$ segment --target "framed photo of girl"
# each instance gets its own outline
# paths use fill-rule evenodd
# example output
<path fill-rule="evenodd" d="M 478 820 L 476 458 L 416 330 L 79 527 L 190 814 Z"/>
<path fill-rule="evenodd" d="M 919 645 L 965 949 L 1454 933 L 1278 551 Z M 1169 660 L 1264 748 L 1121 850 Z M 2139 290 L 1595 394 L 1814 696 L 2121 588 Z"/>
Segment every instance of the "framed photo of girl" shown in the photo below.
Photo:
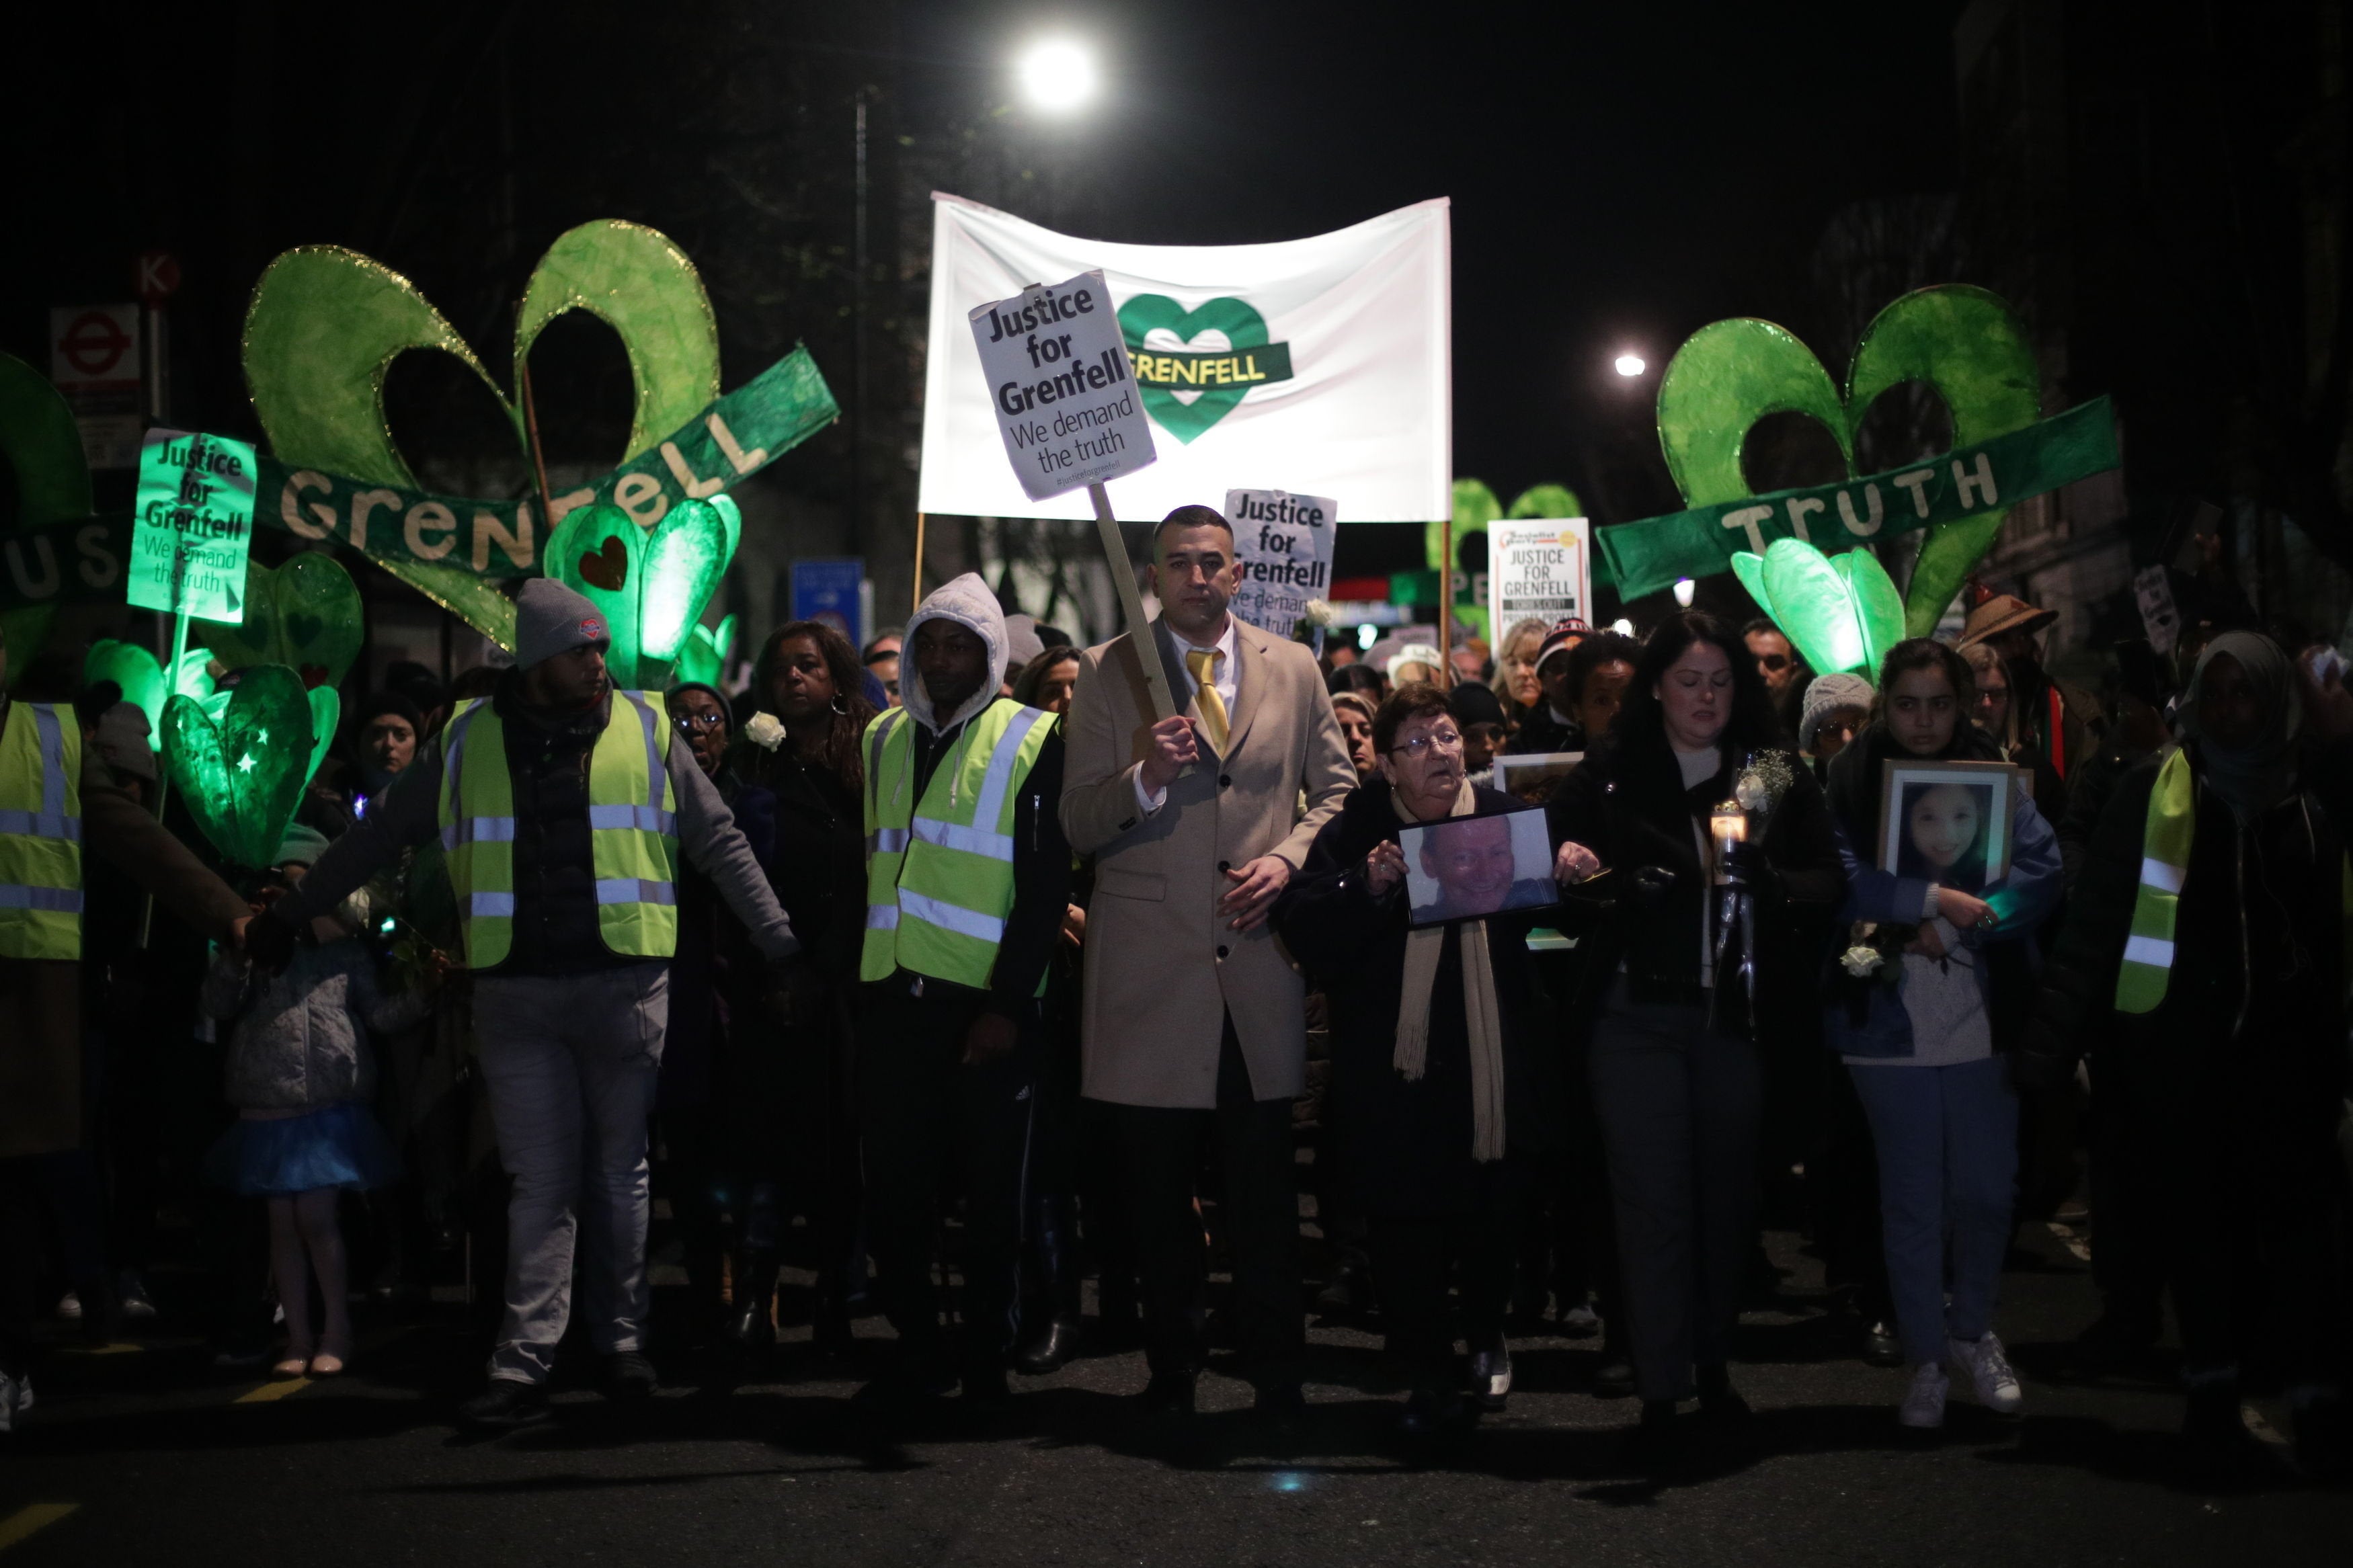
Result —
<path fill-rule="evenodd" d="M 2016 769 L 2006 763 L 1889 760 L 1883 767 L 1878 867 L 1899 877 L 1931 882 L 1974 894 L 2007 875 L 2012 842 L 2011 803 Z"/>

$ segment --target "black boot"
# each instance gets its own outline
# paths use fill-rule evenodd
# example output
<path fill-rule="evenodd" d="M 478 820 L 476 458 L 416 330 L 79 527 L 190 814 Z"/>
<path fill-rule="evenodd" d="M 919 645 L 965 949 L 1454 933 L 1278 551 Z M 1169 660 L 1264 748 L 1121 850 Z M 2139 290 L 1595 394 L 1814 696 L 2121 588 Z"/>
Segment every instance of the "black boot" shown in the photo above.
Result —
<path fill-rule="evenodd" d="M 1039 1194 L 1033 1210 L 1033 1235 L 1029 1258 L 1033 1266 L 1033 1300 L 1039 1305 L 1038 1313 L 1024 1312 L 1025 1321 L 1041 1318 L 1034 1332 L 1025 1335 L 1012 1356 L 1013 1369 L 1027 1375 L 1046 1375 L 1060 1370 L 1074 1355 L 1079 1336 L 1078 1260 L 1072 1248 L 1067 1204 L 1055 1194 Z"/>
<path fill-rule="evenodd" d="M 774 1252 L 764 1248 L 747 1248 L 739 1254 L 733 1282 L 733 1307 L 726 1327 L 727 1337 L 736 1345 L 749 1349 L 772 1347 L 776 1338 L 772 1310 L 779 1267 Z"/>

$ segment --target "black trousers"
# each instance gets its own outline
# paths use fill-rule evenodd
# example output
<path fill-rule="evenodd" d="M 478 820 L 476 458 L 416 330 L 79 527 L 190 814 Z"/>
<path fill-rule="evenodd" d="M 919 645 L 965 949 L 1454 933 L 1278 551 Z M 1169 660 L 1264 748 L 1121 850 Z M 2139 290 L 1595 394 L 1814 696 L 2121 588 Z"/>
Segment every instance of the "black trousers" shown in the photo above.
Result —
<path fill-rule="evenodd" d="M 980 1006 L 974 993 L 912 994 L 909 976 L 865 986 L 859 1045 L 869 1236 L 881 1304 L 908 1356 L 937 1363 L 941 1347 L 940 1298 L 934 1268 L 943 1190 L 953 1180 L 965 1200 L 962 1263 L 963 1364 L 972 1370 L 1001 1368 L 1016 1331 L 1019 1237 L 1039 1052 L 1035 1006 L 1020 1023 L 1018 1044 L 1009 1056 L 981 1067 L 962 1065 L 965 1037 Z"/>
<path fill-rule="evenodd" d="M 1452 1351 L 1455 1333 L 1448 1314 L 1449 1285 L 1459 1287 L 1461 1336 L 1473 1352 L 1500 1348 L 1515 1268 L 1515 1246 L 1524 1205 L 1514 1201 L 1512 1174 L 1500 1164 L 1481 1171 L 1482 1202 L 1469 1213 L 1423 1216 L 1370 1215 L 1368 1238 L 1390 1353 L 1408 1364 L 1417 1389 L 1437 1389 L 1453 1386 Z"/>
<path fill-rule="evenodd" d="M 1261 1388 L 1298 1382 L 1304 1341 L 1297 1183 L 1293 1160 L 1291 1099 L 1254 1100 L 1247 1067 L 1229 1016 L 1221 1044 L 1215 1110 L 1113 1106 L 1121 1140 L 1144 1305 L 1146 1360 L 1154 1374 L 1197 1372 L 1205 1360 L 1201 1327 L 1208 1258 L 1194 1200 L 1205 1144 L 1214 1140 L 1224 1184 L 1222 1213 L 1233 1274 L 1231 1317 L 1246 1377 Z"/>

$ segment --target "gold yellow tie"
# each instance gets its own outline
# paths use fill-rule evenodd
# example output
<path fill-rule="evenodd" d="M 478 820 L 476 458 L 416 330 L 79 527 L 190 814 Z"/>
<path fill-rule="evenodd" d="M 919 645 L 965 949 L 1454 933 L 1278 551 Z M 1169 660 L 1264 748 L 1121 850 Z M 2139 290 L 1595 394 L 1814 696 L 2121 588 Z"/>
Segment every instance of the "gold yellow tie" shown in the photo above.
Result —
<path fill-rule="evenodd" d="M 1229 721 L 1226 707 L 1211 673 L 1214 664 L 1225 657 L 1221 649 L 1188 649 L 1186 656 L 1187 667 L 1198 686 L 1197 699 L 1202 727 L 1213 747 L 1221 754 L 1226 748 L 1229 732 Z"/>

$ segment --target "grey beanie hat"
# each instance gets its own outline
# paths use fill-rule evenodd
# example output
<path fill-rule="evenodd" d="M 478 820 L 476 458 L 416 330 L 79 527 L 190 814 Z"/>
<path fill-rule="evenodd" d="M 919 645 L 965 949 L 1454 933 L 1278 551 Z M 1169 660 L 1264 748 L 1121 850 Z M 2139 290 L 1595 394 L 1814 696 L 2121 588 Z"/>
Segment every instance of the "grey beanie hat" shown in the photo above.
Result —
<path fill-rule="evenodd" d="M 587 645 L 608 649 L 611 637 L 603 614 L 586 598 L 555 579 L 542 577 L 527 580 L 518 595 L 515 666 L 525 670 L 550 658 Z"/>
<path fill-rule="evenodd" d="M 97 747 L 109 767 L 153 783 L 158 777 L 155 754 L 149 742 L 150 724 L 145 712 L 133 703 L 123 701 L 113 704 L 100 716 L 95 737 Z"/>
<path fill-rule="evenodd" d="M 1799 749 L 1810 752 L 1816 734 L 1829 715 L 1841 707 L 1855 707 L 1868 710 L 1874 698 L 1874 689 L 1867 679 L 1853 673 L 1833 673 L 1817 678 L 1808 686 L 1803 699 L 1799 731 Z"/>
<path fill-rule="evenodd" d="M 272 862 L 273 866 L 294 862 L 308 866 L 315 863 L 330 846 L 324 834 L 303 824 L 289 824 Z"/>

